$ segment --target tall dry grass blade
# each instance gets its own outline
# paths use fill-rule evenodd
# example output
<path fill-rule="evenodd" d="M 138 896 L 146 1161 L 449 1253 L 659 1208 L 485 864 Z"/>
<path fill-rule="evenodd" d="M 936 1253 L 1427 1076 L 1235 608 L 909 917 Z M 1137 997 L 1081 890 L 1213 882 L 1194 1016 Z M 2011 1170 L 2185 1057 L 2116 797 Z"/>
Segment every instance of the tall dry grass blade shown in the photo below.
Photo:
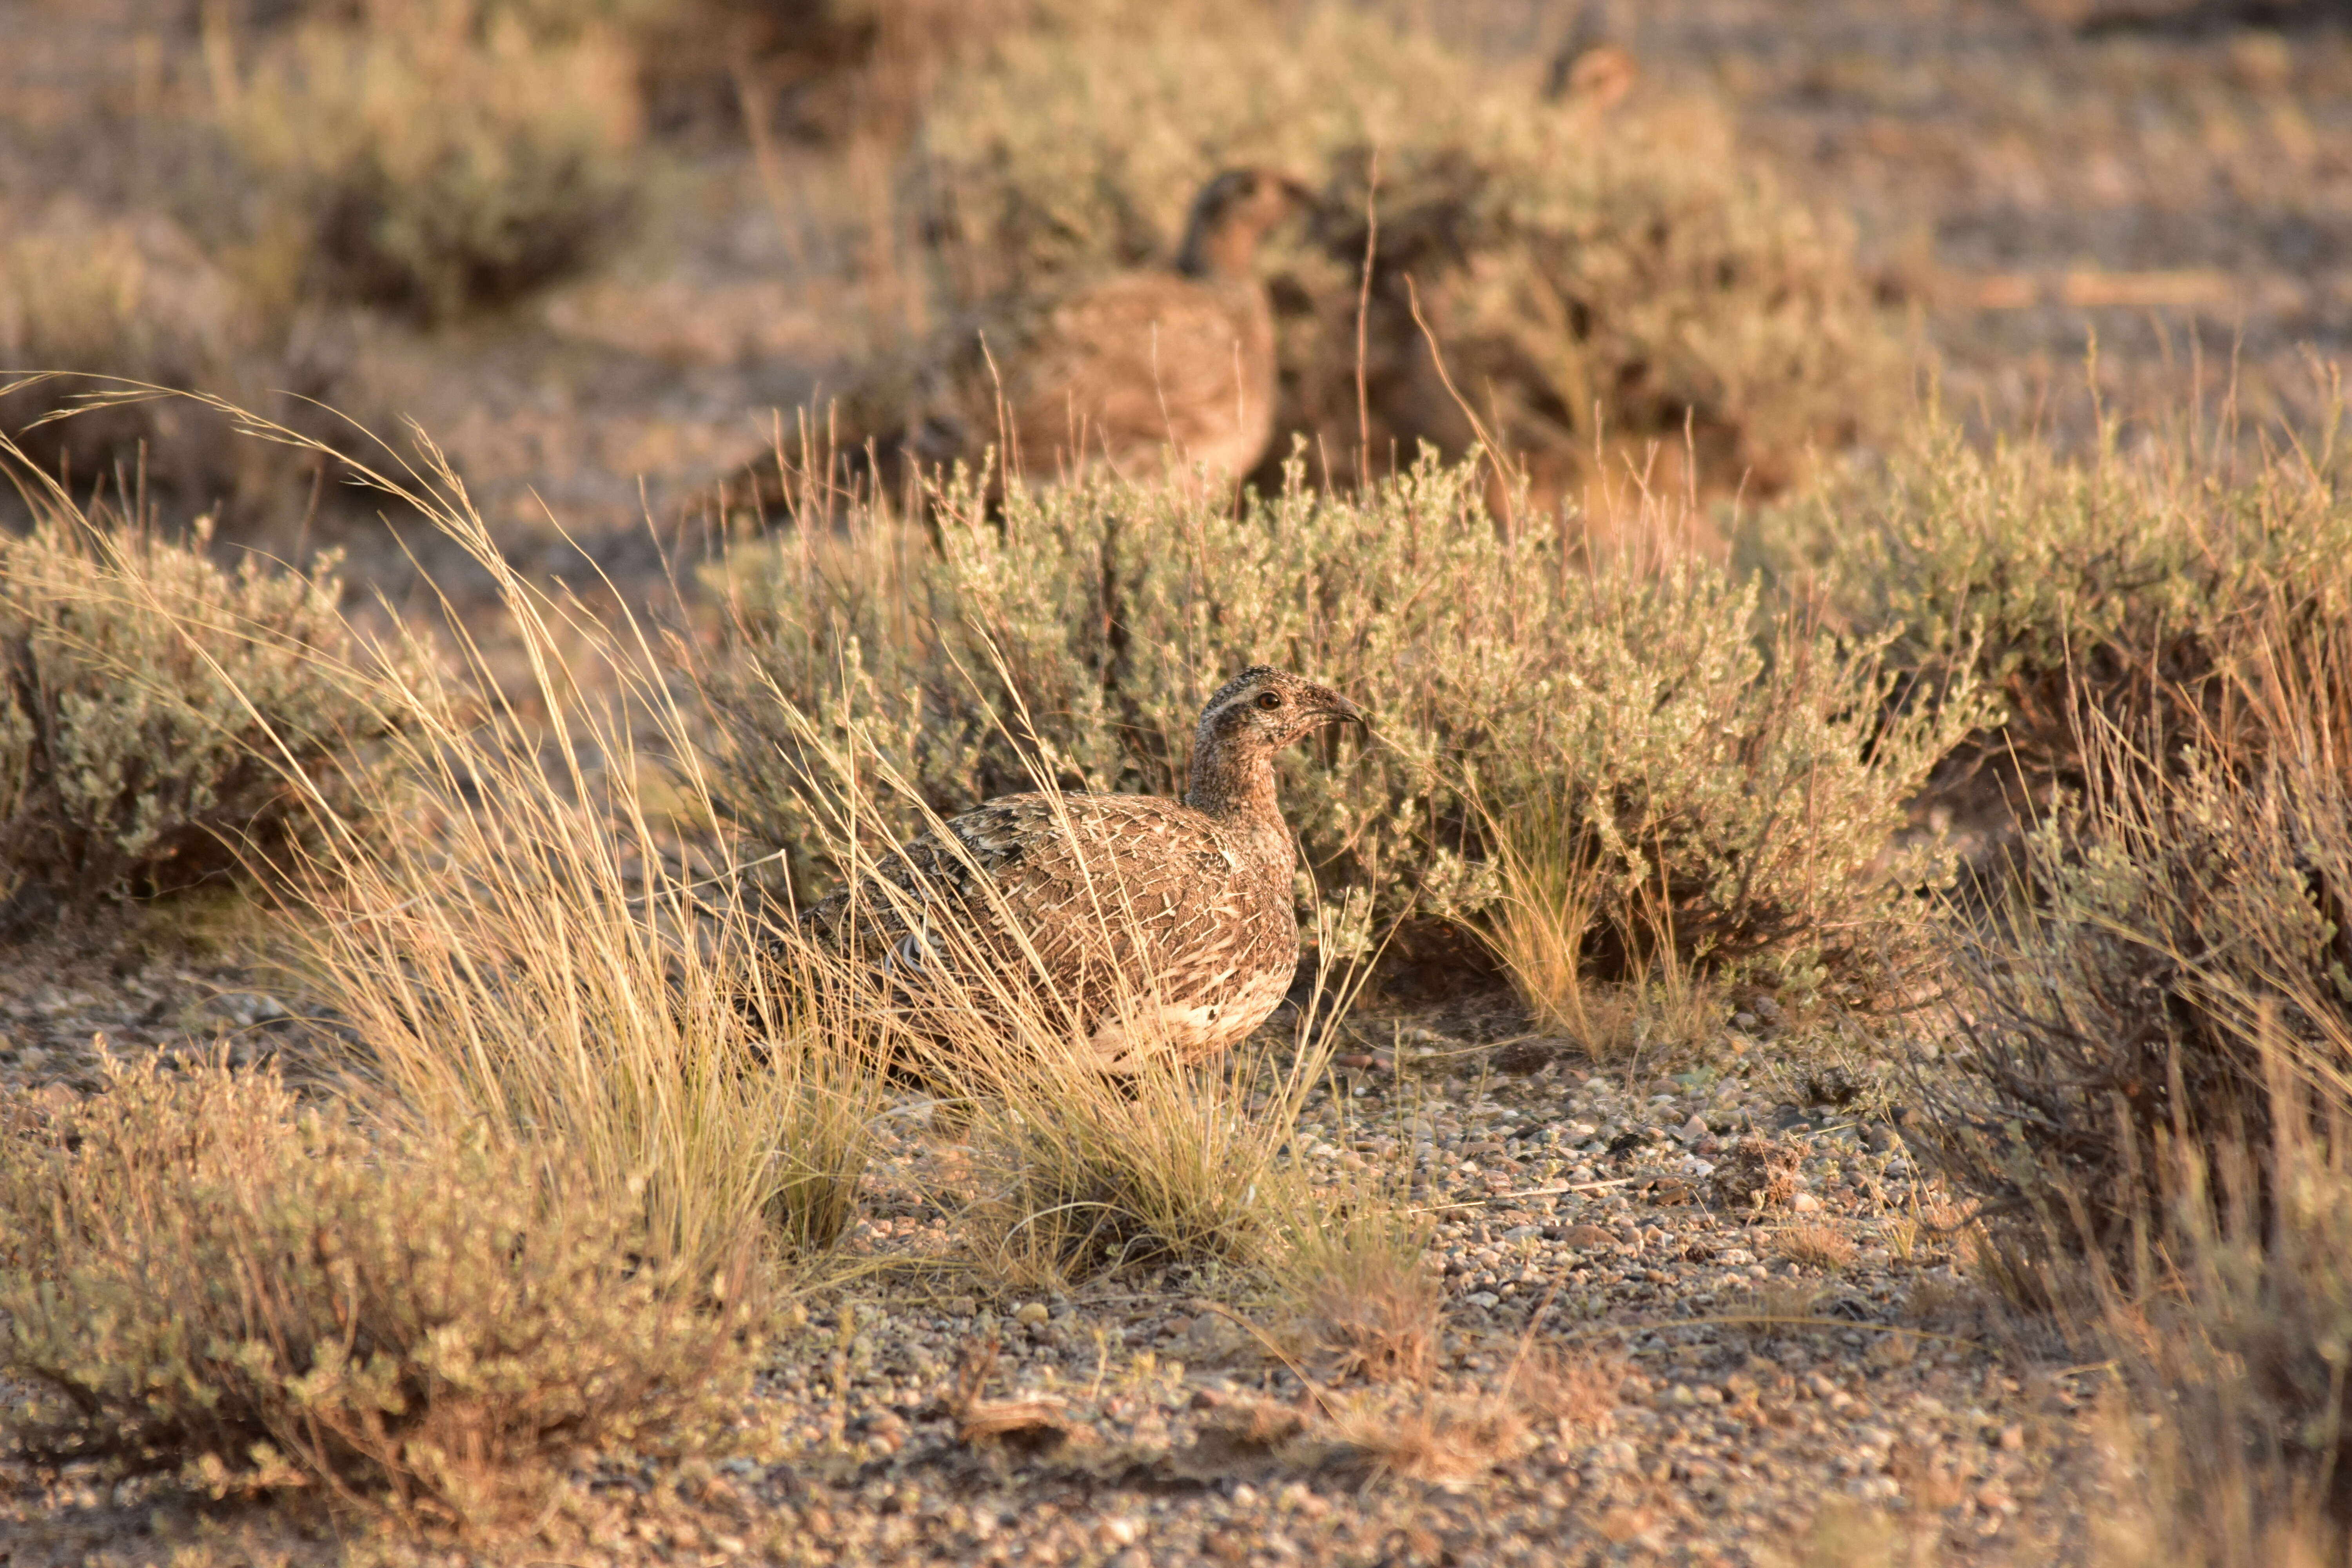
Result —
<path fill-rule="evenodd" d="M 407 715 L 362 800 L 394 829 L 373 839 L 351 832 L 315 787 L 306 794 L 325 830 L 288 906 L 287 935 L 307 979 L 350 1025 L 351 1070 L 383 1090 L 396 1113 L 430 1126 L 484 1125 L 524 1145 L 546 1144 L 644 1221 L 637 1245 L 647 1265 L 724 1285 L 771 1235 L 803 1250 L 827 1245 L 846 1225 L 879 1091 L 878 1071 L 824 1012 L 805 975 L 775 964 L 761 934 L 758 901 L 730 865 L 704 870 L 670 825 L 719 820 L 695 738 L 696 718 L 677 701 L 666 649 L 633 617 L 609 627 L 575 600 L 535 590 L 508 563 L 449 464 L 420 431 L 417 461 L 355 473 L 428 519 L 488 574 L 530 675 L 526 705 L 502 686 L 483 647 L 453 617 L 449 648 L 435 648 L 407 628 L 389 635 L 385 657 L 341 674 Z M 263 437 L 300 443 L 301 436 L 222 405 Z"/>

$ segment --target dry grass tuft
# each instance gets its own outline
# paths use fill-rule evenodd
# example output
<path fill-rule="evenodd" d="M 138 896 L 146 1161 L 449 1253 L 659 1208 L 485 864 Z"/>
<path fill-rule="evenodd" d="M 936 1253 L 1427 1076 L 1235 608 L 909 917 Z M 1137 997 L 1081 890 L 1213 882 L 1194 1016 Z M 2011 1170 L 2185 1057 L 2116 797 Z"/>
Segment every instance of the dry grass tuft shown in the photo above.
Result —
<path fill-rule="evenodd" d="M 1853 1263 L 1858 1250 L 1850 1237 L 1832 1225 L 1806 1224 L 1791 1226 L 1778 1238 L 1781 1252 L 1793 1261 L 1804 1266 L 1827 1270 L 1841 1270 Z"/>
<path fill-rule="evenodd" d="M 1532 1419 L 1551 1423 L 1565 1440 L 1585 1441 L 1612 1428 L 1627 1366 L 1622 1358 L 1608 1352 L 1575 1352 L 1532 1344 L 1525 1349 L 1510 1377 L 1514 1397 Z"/>
<path fill-rule="evenodd" d="M 1570 1352 L 1524 1343 L 1502 1386 L 1473 1396 L 1438 1393 L 1425 1383 L 1412 1394 L 1368 1392 L 1325 1404 L 1325 1419 L 1291 1445 L 1297 1458 L 1315 1467 L 1374 1479 L 1396 1479 L 1448 1484 L 1468 1480 L 1517 1456 L 1548 1426 L 1565 1443 L 1586 1443 L 1612 1427 L 1624 1371 L 1622 1362 L 1601 1355 Z"/>
<path fill-rule="evenodd" d="M 825 1247 L 849 1222 L 881 1077 L 812 976 L 776 962 L 733 872 L 682 857 L 674 819 L 708 824 L 716 817 L 665 657 L 634 627 L 604 629 L 575 604 L 538 594 L 518 578 L 429 443 L 423 468 L 363 477 L 444 529 L 491 576 L 536 682 L 531 710 L 516 707 L 477 646 L 457 630 L 454 668 L 418 640 L 378 648 L 352 635 L 308 584 L 263 578 L 255 592 L 286 597 L 360 653 L 339 658 L 287 639 L 249 669 L 224 657 L 202 665 L 220 707 L 250 721 L 230 743 L 286 797 L 285 810 L 306 830 L 283 900 L 282 933 L 305 984 L 347 1025 L 348 1068 L 424 1132 L 475 1127 L 509 1149 L 551 1150 L 608 1205 L 643 1220 L 631 1249 L 650 1268 L 708 1282 L 731 1277 L 765 1237 L 803 1254 Z M 268 705 L 279 678 L 310 698 L 331 689 L 363 713 L 398 712 L 402 723 L 381 733 L 376 768 L 331 785 L 301 768 L 303 734 Z M 145 637 L 172 636 L 200 653 L 240 623 L 173 579 L 118 573 L 110 586 Z M 298 435 L 216 405 L 261 434 L 317 450 Z"/>
<path fill-rule="evenodd" d="M 1369 1394 L 1342 1401 L 1318 1426 L 1302 1455 L 1318 1468 L 1373 1479 L 1397 1479 L 1428 1482 L 1461 1482 L 1481 1475 L 1519 1452 L 1529 1434 L 1526 1414 L 1513 1402 L 1488 1398 L 1454 1398 L 1424 1392 L 1407 1401 Z"/>
<path fill-rule="evenodd" d="M 705 869 L 676 832 L 718 820 L 688 715 L 671 692 L 673 650 L 658 648 L 633 625 L 606 629 L 574 603 L 541 595 L 517 577 L 446 467 L 396 480 L 377 475 L 466 550 L 499 584 L 507 617 L 536 678 L 536 716 L 512 706 L 473 644 L 454 677 L 432 670 L 409 692 L 416 717 L 391 747 L 409 829 L 373 842 L 331 837 L 288 930 L 316 984 L 352 1026 L 355 1068 L 428 1125 L 489 1124 L 506 1135 L 562 1145 L 609 1192 L 635 1196 L 648 1223 L 640 1245 L 653 1260 L 708 1275 L 761 1234 L 803 1258 L 831 1245 L 850 1222 L 881 1090 L 880 1066 L 828 978 L 769 942 L 759 897 L 730 868 Z"/>
<path fill-rule="evenodd" d="M 2044 1262 L 2042 1278 L 2058 1277 L 2061 1303 L 2088 1300 L 2090 1310 L 2067 1324 L 2115 1357 L 2127 1397 L 2110 1415 L 2103 1442 L 2118 1505 L 2096 1532 L 2104 1562 L 2179 1561 L 2218 1568 L 2340 1561 L 2352 1522 L 2345 1470 L 2352 1451 L 2342 1368 L 2352 1276 L 2345 1250 L 2352 1238 L 2352 1162 L 2346 1138 L 2352 1116 L 2340 1082 L 2317 1078 L 2293 1042 L 2273 1033 L 2263 1048 L 2273 1115 L 2265 1145 L 2232 1138 L 2205 1151 L 2172 1144 L 2161 1180 L 2167 1268 L 2151 1289 L 2137 1288 L 2098 1264 L 2068 1274 Z"/>
<path fill-rule="evenodd" d="M 165 1471 L 216 1496 L 309 1486 L 416 1520 L 478 1521 L 525 1499 L 581 1447 L 691 1443 L 725 1426 L 748 1381 L 742 1258 L 713 1280 L 653 1268 L 635 1261 L 643 1216 L 613 1204 L 564 1152 L 464 1133 L 376 1139 L 338 1112 L 305 1109 L 276 1079 L 206 1063 L 178 1076 L 152 1059 L 136 1068 L 108 1062 L 104 1092 L 53 1110 L 44 1124 L 0 1138 L 1 1367 L 37 1392 L 5 1416 L 12 1437 L 41 1463 L 107 1462 L 132 1474 Z"/>
<path fill-rule="evenodd" d="M 1845 1499 L 1832 1498 L 1819 1510 L 1789 1557 L 1769 1550 L 1759 1560 L 1770 1568 L 1935 1568 L 1940 1561 L 1941 1531 L 1930 1523 Z"/>
<path fill-rule="evenodd" d="M 1287 1082 L 1255 1099 L 1255 1064 L 1245 1052 L 1235 1068 L 1194 1069 L 1156 1058 L 1115 1079 L 1103 1071 L 1097 1058 L 1054 1051 L 1039 1031 L 1007 1047 L 990 1073 L 992 1091 L 975 1105 L 970 1135 L 977 1198 L 962 1215 L 968 1244 L 986 1265 L 1016 1288 L 1060 1288 L 1099 1272 L 1140 1266 L 1243 1268 L 1258 1261 L 1269 1247 L 1268 1212 L 1277 1185 L 1294 1179 L 1276 1158 L 1294 1120 L 1300 1087 Z"/>
<path fill-rule="evenodd" d="M 1419 1359 L 1412 1372 L 1398 1365 L 1390 1377 L 1371 1374 L 1386 1386 L 1346 1394 L 1315 1390 L 1322 1418 L 1302 1427 L 1287 1445 L 1293 1461 L 1316 1468 L 1355 1475 L 1368 1480 L 1395 1479 L 1444 1483 L 1463 1482 L 1511 1459 L 1548 1430 L 1567 1444 L 1583 1444 L 1611 1430 L 1625 1371 L 1622 1359 L 1604 1353 L 1575 1352 L 1534 1342 L 1532 1327 L 1498 1385 L 1470 1394 L 1440 1391 L 1432 1381 L 1438 1325 L 1433 1314 L 1412 1344 Z M 1359 1247 L 1359 1256 L 1378 1257 L 1376 1250 Z M 1400 1295 L 1417 1300 L 1408 1288 Z"/>
<path fill-rule="evenodd" d="M 1311 1211 L 1286 1218 L 1283 1227 L 1287 1244 L 1268 1268 L 1289 1320 L 1286 1330 L 1306 1357 L 1332 1379 L 1360 1376 L 1377 1383 L 1426 1383 L 1443 1349 L 1444 1310 L 1442 1283 L 1423 1261 L 1429 1229 L 1426 1219 L 1402 1211 L 1381 1184 L 1365 1180 L 1336 1193 L 1313 1194 Z"/>
<path fill-rule="evenodd" d="M 2240 606 L 2218 684 L 2243 721 L 2202 726 L 2171 756 L 2168 732 L 2078 706 L 2086 788 L 2078 809 L 2050 816 L 2026 841 L 2022 894 L 1969 934 L 1958 954 L 1967 988 L 1954 1025 L 1967 1049 L 1933 1082 L 1934 1152 L 1970 1186 L 1992 1198 L 1988 1222 L 2033 1254 L 2048 1237 L 2095 1249 L 2136 1276 L 2145 1270 L 2170 1147 L 2264 1146 L 2273 1119 L 2262 1056 L 2273 1037 L 2335 1094 L 2352 1082 L 2352 994 L 2347 990 L 2339 889 L 2352 885 L 2351 633 L 2340 615 L 2315 627 L 2305 609 L 2341 594 L 2340 581 L 2309 595 L 2269 591 Z"/>
<path fill-rule="evenodd" d="M 1929 1114 L 1919 1146 L 1981 1197 L 1979 1269 L 2008 1296 L 2114 1360 L 2139 1434 L 2118 1446 L 2114 1559 L 2234 1563 L 2334 1559 L 2352 1514 L 2345 1385 L 2347 1216 L 2352 1206 L 2352 1015 L 2340 891 L 2352 884 L 2352 638 L 2346 635 L 2341 548 L 2326 549 L 2344 515 L 2322 470 L 2298 455 L 2238 489 L 2210 482 L 2176 490 L 2184 513 L 2147 529 L 2148 552 L 2196 549 L 2202 566 L 2171 574 L 2156 598 L 2095 605 L 2117 627 L 2070 654 L 2060 699 L 2083 791 L 2028 835 L 2017 895 L 1966 931 L 1949 1067 L 1922 1079 Z M 2189 637 L 2121 688 L 2109 655 L 2168 624 Z"/>
<path fill-rule="evenodd" d="M 2322 1568 L 2344 1562 L 2348 1538 L 2340 1514 L 2331 1517 L 2327 1499 L 2315 1488 L 2296 1485 L 2294 1471 L 2267 1467 L 2227 1444 L 2214 1445 L 2211 1431 L 2188 1425 L 2205 1412 L 2203 1401 L 2183 1413 L 2124 1399 L 2109 1406 L 2098 1418 L 2097 1439 L 2103 1482 L 2113 1502 L 2093 1514 L 2089 1532 L 2092 1563 L 2098 1568 L 2130 1568 L 2155 1562 L 2179 1563 L 2184 1568 Z"/>

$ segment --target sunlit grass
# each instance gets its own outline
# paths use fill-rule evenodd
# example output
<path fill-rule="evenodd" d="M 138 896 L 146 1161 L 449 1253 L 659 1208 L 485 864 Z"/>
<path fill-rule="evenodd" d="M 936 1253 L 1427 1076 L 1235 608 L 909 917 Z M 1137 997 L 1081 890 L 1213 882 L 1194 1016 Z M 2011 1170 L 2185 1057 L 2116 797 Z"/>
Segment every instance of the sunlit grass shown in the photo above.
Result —
<path fill-rule="evenodd" d="M 539 593 L 514 574 L 439 453 L 425 443 L 420 465 L 362 477 L 428 519 L 491 574 L 530 679 L 520 696 L 502 688 L 480 646 L 453 619 L 446 646 L 403 627 L 388 648 L 319 668 L 317 678 L 368 693 L 404 715 L 351 814 L 313 788 L 306 799 L 320 831 L 284 902 L 283 935 L 301 977 L 345 1029 L 344 1069 L 379 1091 L 386 1113 L 435 1129 L 482 1124 L 502 1138 L 560 1149 L 569 1168 L 644 1216 L 638 1245 L 648 1262 L 708 1282 L 741 1279 L 741 1261 L 773 1242 L 802 1250 L 827 1246 L 848 1222 L 879 1091 L 879 1073 L 802 996 L 803 977 L 778 964 L 761 937 L 759 900 L 674 824 L 717 821 L 686 710 L 674 700 L 664 648 L 636 625 L 604 626 L 575 603 Z M 369 835 L 351 830 L 360 817 L 388 825 Z M 302 438 L 254 421 L 263 437 Z M 264 729 L 263 758 L 282 742 Z"/>

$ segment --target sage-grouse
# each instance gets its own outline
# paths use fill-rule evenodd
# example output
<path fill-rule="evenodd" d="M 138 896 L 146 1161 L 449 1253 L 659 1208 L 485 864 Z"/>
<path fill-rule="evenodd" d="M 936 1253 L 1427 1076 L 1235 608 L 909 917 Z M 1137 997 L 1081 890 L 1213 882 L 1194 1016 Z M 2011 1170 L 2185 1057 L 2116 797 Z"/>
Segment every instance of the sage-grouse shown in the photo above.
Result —
<path fill-rule="evenodd" d="M 960 461 L 977 467 L 992 449 L 999 463 L 988 484 L 998 492 L 1009 478 L 1032 484 L 1075 477 L 1097 465 L 1136 478 L 1202 468 L 1231 486 L 1257 465 L 1272 436 L 1276 383 L 1275 329 L 1267 290 L 1255 266 L 1265 233 L 1309 199 L 1300 185 L 1259 170 L 1222 172 L 1197 195 L 1172 268 L 1123 272 L 1061 294 L 1014 300 L 941 334 L 918 352 L 879 362 L 842 399 L 821 441 L 837 482 L 911 497 L 914 481 Z M 764 515 L 797 501 L 798 481 L 772 452 L 751 460 L 708 497 L 724 509 Z M 795 465 L 809 457 L 788 442 L 782 458 Z"/>
<path fill-rule="evenodd" d="M 929 1005 L 993 1012 L 1003 996 L 1032 999 L 1056 1027 L 1066 1017 L 1110 1066 L 1163 1046 L 1190 1060 L 1215 1054 L 1244 1037 L 1274 1011 L 1293 982 L 1299 949 L 1293 887 L 1297 848 L 1276 805 L 1274 754 L 1319 726 L 1366 720 L 1357 706 L 1327 689 L 1271 667 L 1253 666 L 1217 690 L 1201 714 L 1184 799 L 1128 795 L 1016 793 L 965 812 L 927 833 L 880 858 L 856 893 L 839 891 L 809 910 L 803 925 L 829 947 L 854 954 Z"/>
<path fill-rule="evenodd" d="M 1257 464 L 1272 434 L 1276 379 L 1275 329 L 1267 289 L 1255 268 L 1262 237 L 1305 199 L 1300 186 L 1259 170 L 1233 170 L 1216 175 L 1196 196 L 1172 269 L 1127 271 L 1004 317 L 969 334 L 950 356 L 908 433 L 910 456 L 933 468 L 997 447 L 1012 477 L 1034 482 L 1070 477 L 1099 464 L 1127 478 L 1201 468 L 1233 484 Z"/>

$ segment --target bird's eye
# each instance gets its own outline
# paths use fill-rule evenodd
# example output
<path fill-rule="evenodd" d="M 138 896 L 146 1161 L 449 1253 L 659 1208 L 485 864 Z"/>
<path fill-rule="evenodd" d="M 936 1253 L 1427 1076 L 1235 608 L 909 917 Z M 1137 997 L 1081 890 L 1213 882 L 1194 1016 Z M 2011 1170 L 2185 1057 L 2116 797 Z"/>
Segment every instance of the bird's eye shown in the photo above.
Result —
<path fill-rule="evenodd" d="M 1276 692 L 1268 691 L 1258 696 L 1255 700 L 1257 706 L 1262 710 L 1277 710 L 1283 706 L 1283 698 Z"/>

